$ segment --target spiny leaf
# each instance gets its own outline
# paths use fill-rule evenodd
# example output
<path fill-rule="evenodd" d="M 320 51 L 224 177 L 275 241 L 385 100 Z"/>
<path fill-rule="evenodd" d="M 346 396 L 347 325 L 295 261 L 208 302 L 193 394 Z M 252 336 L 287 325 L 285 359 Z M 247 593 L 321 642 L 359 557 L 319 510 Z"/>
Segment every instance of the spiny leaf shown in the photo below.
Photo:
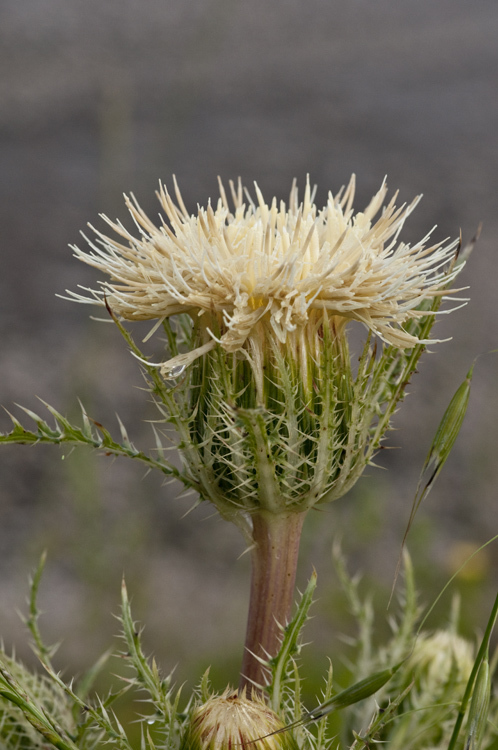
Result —
<path fill-rule="evenodd" d="M 81 699 L 85 700 L 93 686 L 96 679 L 108 661 L 114 650 L 110 648 L 104 652 L 94 664 L 78 680 L 76 692 Z"/>
<path fill-rule="evenodd" d="M 210 671 L 210 667 L 208 667 L 204 673 L 201 679 L 199 690 L 200 695 L 203 702 L 207 702 L 207 700 L 211 697 L 212 693 L 212 689 L 211 688 L 209 675 Z"/>
<path fill-rule="evenodd" d="M 359 748 L 365 748 L 368 750 L 375 741 L 375 738 L 383 727 L 392 720 L 393 715 L 394 715 L 403 701 L 410 692 L 413 686 L 411 683 L 401 694 L 391 701 L 387 707 L 375 715 L 370 725 L 364 735 L 360 735 L 354 732 L 355 741 L 349 750 L 359 750 Z"/>
<path fill-rule="evenodd" d="M 108 740 L 111 740 L 116 744 L 113 746 L 120 750 L 133 750 L 123 729 L 117 720 L 115 716 L 110 714 L 107 710 L 106 706 L 124 694 L 129 689 L 128 685 L 123 688 L 116 693 L 111 693 L 104 702 L 98 697 L 96 706 L 86 702 L 73 690 L 71 684 L 66 684 L 59 675 L 52 668 L 49 664 L 42 662 L 45 668 L 52 681 L 59 686 L 80 709 L 88 715 L 99 728 L 103 730 Z M 75 750 L 76 746 L 70 749 Z"/>
<path fill-rule="evenodd" d="M 57 646 L 47 647 L 44 643 L 38 627 L 38 621 L 40 613 L 38 608 L 37 601 L 39 587 L 46 562 L 46 551 L 44 551 L 41 557 L 38 565 L 32 577 L 31 582 L 29 604 L 29 616 L 26 621 L 27 626 L 33 639 L 33 644 L 34 650 L 40 661 L 49 663 L 53 655 L 57 649 Z"/>
<path fill-rule="evenodd" d="M 324 719 L 318 722 L 316 745 L 316 750 L 321 750 L 331 745 L 327 741 L 327 722 L 324 716 Z M 325 688 L 323 692 L 324 702 L 325 702 L 332 698 L 333 692 L 333 666 L 331 661 L 329 661 L 329 667 L 327 673 Z"/>
<path fill-rule="evenodd" d="M 313 600 L 313 597 L 317 582 L 317 576 L 314 570 L 303 594 L 296 613 L 292 620 L 285 628 L 281 646 L 277 655 L 272 661 L 272 670 L 273 674 L 272 685 L 272 704 L 273 710 L 277 712 L 280 708 L 281 698 L 281 687 L 289 661 L 299 648 L 298 642 L 301 631 L 308 617 L 308 613 Z"/>
<path fill-rule="evenodd" d="M 171 716 L 172 708 L 170 698 L 171 675 L 162 680 L 155 661 L 149 663 L 142 650 L 140 634 L 132 617 L 125 581 L 123 579 L 121 591 L 121 619 L 124 637 L 128 648 L 128 657 L 137 675 L 136 683 L 146 690 L 160 715 L 166 717 Z"/>
<path fill-rule="evenodd" d="M 51 426 L 34 412 L 23 407 L 19 407 L 37 424 L 37 430 L 26 429 L 19 421 L 6 410 L 13 424 L 13 429 L 8 433 L 0 435 L 0 445 L 9 443 L 24 444 L 49 443 L 58 445 L 65 443 L 86 445 L 103 452 L 107 455 L 124 456 L 135 459 L 144 463 L 150 468 L 156 468 L 166 475 L 177 478 L 186 486 L 197 489 L 195 482 L 170 463 L 161 455 L 157 459 L 136 448 L 130 441 L 121 420 L 118 418 L 123 444 L 115 441 L 108 430 L 98 422 L 90 419 L 82 407 L 83 426 L 74 425 L 65 417 L 53 407 L 42 401 L 55 420 L 55 425 Z"/>

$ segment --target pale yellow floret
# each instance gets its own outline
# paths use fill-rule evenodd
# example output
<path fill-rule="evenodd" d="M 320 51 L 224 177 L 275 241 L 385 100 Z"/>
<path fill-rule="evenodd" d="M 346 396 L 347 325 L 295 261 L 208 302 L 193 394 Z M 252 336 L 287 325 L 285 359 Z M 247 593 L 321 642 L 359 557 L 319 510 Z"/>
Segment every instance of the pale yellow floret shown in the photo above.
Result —
<path fill-rule="evenodd" d="M 456 271 L 447 271 L 457 244 L 426 246 L 428 236 L 412 246 L 397 241 L 403 224 L 420 199 L 396 209 L 394 196 L 382 210 L 387 192 L 385 181 L 363 212 L 353 213 L 354 176 L 347 188 L 335 197 L 330 193 L 325 208 L 318 210 L 308 181 L 301 205 L 294 183 L 288 207 L 274 198 L 268 206 L 256 184 L 256 204 L 240 185 L 230 184 L 234 208 L 230 208 L 222 183 L 216 207 L 199 208 L 196 216 L 188 214 L 175 181 L 176 204 L 163 185 L 157 194 L 168 221 L 157 228 L 144 213 L 133 196 L 125 200 L 139 232 L 136 237 L 121 225 L 103 217 L 122 241 L 99 233 L 89 252 L 74 247 L 76 257 L 106 273 L 111 280 L 102 283 L 103 291 L 93 292 L 91 298 L 73 294 L 79 301 L 103 303 L 104 295 L 114 312 L 128 320 L 164 319 L 184 311 L 196 319 L 200 316 L 208 339 L 202 347 L 165 364 L 166 369 L 188 364 L 217 343 L 228 352 L 254 352 L 255 342 L 263 342 L 265 331 L 285 345 L 306 328 L 312 311 L 326 311 L 329 318 L 359 321 L 384 341 L 400 348 L 411 348 L 420 341 L 401 327 L 410 319 L 427 313 L 417 309 L 422 301 L 443 294 Z"/>

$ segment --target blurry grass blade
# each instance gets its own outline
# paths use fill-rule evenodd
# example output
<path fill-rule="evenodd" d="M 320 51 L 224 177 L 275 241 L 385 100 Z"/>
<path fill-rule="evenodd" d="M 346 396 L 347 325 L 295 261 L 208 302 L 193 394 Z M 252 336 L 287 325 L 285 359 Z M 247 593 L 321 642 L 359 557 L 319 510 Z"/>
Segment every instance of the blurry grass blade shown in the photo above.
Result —
<path fill-rule="evenodd" d="M 448 750 L 455 750 L 459 734 L 468 704 L 471 698 L 478 673 L 480 673 L 481 664 L 488 660 L 489 646 L 490 639 L 498 616 L 498 595 L 497 595 L 489 618 L 483 638 L 476 657 L 472 671 L 468 680 L 465 692 L 463 697 L 450 741 L 448 746 Z"/>
<path fill-rule="evenodd" d="M 397 563 L 391 594 L 390 602 L 394 591 L 401 564 L 401 558 L 408 534 L 410 530 L 420 505 L 427 496 L 450 454 L 461 428 L 467 410 L 475 361 L 474 361 L 464 380 L 455 393 L 450 402 L 439 425 L 430 449 L 423 466 L 415 495 L 406 529 L 402 541 L 400 554 Z M 428 470 L 432 470 L 428 480 L 422 488 L 424 475 Z"/>
<path fill-rule="evenodd" d="M 258 738 L 258 740 L 262 740 L 268 737 L 317 721 L 330 713 L 347 707 L 357 703 L 370 697 L 387 684 L 400 668 L 404 662 L 400 662 L 393 667 L 379 671 L 370 676 L 355 683 L 324 702 L 312 711 L 306 713 L 303 717 L 268 735 Z"/>
<path fill-rule="evenodd" d="M 481 545 L 472 552 L 446 582 L 425 613 L 423 618 L 419 624 L 416 635 L 417 637 L 422 631 L 425 624 L 444 594 L 451 585 L 458 577 L 461 571 L 463 571 L 467 564 L 481 551 L 497 540 L 498 540 L 498 534 L 489 539 L 488 541 Z"/>
<path fill-rule="evenodd" d="M 488 658 L 485 658 L 480 665 L 473 692 L 469 714 L 467 736 L 465 746 L 465 750 L 479 750 L 485 728 L 487 724 L 491 694 L 491 684 Z"/>
<path fill-rule="evenodd" d="M 314 710 L 304 717 L 304 722 L 314 721 L 320 718 L 335 710 L 344 708 L 359 702 L 373 695 L 385 685 L 386 685 L 403 664 L 403 661 L 391 668 L 385 669 L 353 684 L 353 685 L 337 694 L 327 701 L 321 704 Z"/>
<path fill-rule="evenodd" d="M 104 667 L 113 653 L 113 649 L 109 648 L 104 652 L 90 669 L 88 669 L 78 681 L 76 692 L 81 699 L 85 701 L 93 686 L 97 677 L 102 671 Z"/>
<path fill-rule="evenodd" d="M 455 393 L 445 413 L 437 431 L 432 445 L 423 467 L 422 473 L 434 466 L 434 471 L 427 483 L 423 494 L 427 494 L 428 489 L 442 468 L 450 453 L 461 428 L 466 412 L 470 395 L 471 382 L 475 363 L 473 363 L 464 380 Z"/>
<path fill-rule="evenodd" d="M 469 400 L 471 383 L 475 362 L 468 372 L 464 381 L 458 388 L 444 414 L 424 464 L 418 486 L 411 513 L 407 530 L 405 534 L 405 539 L 419 506 L 428 494 L 449 456 L 461 428 L 466 412 Z M 433 469 L 431 475 L 422 490 L 421 487 L 424 473 L 429 469 Z"/>

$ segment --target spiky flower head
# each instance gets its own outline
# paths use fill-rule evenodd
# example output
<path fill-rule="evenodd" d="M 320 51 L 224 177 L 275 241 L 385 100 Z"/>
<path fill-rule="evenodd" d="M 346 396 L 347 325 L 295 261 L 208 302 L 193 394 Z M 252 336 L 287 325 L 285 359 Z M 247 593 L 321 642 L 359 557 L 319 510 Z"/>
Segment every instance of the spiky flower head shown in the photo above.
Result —
<path fill-rule="evenodd" d="M 410 697 L 419 705 L 427 706 L 433 702 L 453 700 L 457 701 L 461 698 L 474 664 L 474 651 L 472 643 L 450 630 L 441 630 L 429 635 L 421 635 L 415 644 L 413 653 L 408 660 L 406 667 L 406 673 L 410 680 L 414 680 L 414 687 Z"/>
<path fill-rule="evenodd" d="M 429 335 L 438 306 L 459 269 L 455 264 L 455 244 L 427 246 L 427 237 L 412 246 L 397 241 L 404 222 L 419 200 L 396 209 L 395 196 L 384 206 L 387 190 L 385 182 L 363 212 L 353 212 L 354 179 L 319 211 L 308 181 L 301 204 L 294 183 L 288 205 L 274 198 L 268 206 L 256 184 L 256 203 L 240 184 L 230 183 L 233 209 L 221 183 L 218 204 L 188 213 L 175 182 L 177 205 L 162 185 L 158 196 L 167 218 L 156 228 L 133 197 L 126 200 L 139 236 L 106 219 L 118 236 L 114 239 L 98 232 L 89 252 L 74 247 L 75 256 L 111 277 L 88 296 L 72 293 L 78 301 L 107 304 L 114 314 L 128 320 L 157 319 L 167 333 L 170 348 L 158 366 L 166 379 L 180 378 L 178 385 L 170 381 L 171 399 L 162 397 L 160 407 L 181 433 L 181 446 L 192 486 L 215 503 L 224 515 L 263 508 L 273 513 L 300 511 L 342 495 L 353 485 L 377 448 Z M 346 325 L 350 321 L 362 322 L 369 334 L 358 365 L 354 364 L 348 350 Z M 380 348 L 371 346 L 371 338 L 381 341 Z M 184 321 L 178 329 L 170 318 Z"/>
<path fill-rule="evenodd" d="M 386 725 L 382 740 L 387 747 L 400 748 L 422 748 L 429 750 L 437 748 L 449 747 L 454 728 L 457 709 L 461 704 L 474 664 L 474 649 L 471 643 L 460 636 L 451 629 L 419 635 L 414 644 L 413 652 L 404 664 L 400 674 L 404 678 L 399 688 L 404 688 L 407 692 L 403 701 L 397 707 L 395 714 Z"/>
<path fill-rule="evenodd" d="M 284 724 L 274 712 L 268 708 L 262 699 L 254 695 L 252 700 L 228 689 L 220 696 L 211 698 L 203 705 L 194 710 L 182 742 L 180 750 L 234 750 L 238 748 L 242 750 L 252 747 L 256 750 L 297 750 L 297 746 L 291 732 L 268 735 L 283 728 Z"/>

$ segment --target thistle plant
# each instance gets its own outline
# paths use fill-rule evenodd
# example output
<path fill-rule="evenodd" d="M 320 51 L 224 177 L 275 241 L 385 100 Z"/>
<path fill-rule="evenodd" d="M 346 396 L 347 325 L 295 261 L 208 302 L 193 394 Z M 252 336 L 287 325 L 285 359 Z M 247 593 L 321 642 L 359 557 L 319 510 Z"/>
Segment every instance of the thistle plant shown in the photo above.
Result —
<path fill-rule="evenodd" d="M 300 649 L 300 632 L 311 602 L 311 582 L 293 619 L 292 608 L 301 529 L 307 513 L 348 493 L 379 450 L 408 383 L 427 344 L 442 302 L 451 298 L 462 305 L 452 284 L 465 263 L 458 242 L 430 244 L 430 234 L 412 246 L 398 240 L 404 223 L 420 199 L 396 209 L 396 195 L 388 201 L 385 182 L 362 213 L 353 211 L 355 178 L 319 211 L 308 181 L 301 201 L 293 183 L 288 204 L 273 199 L 268 205 L 256 184 L 254 200 L 241 184 L 230 183 L 230 201 L 221 182 L 219 201 L 190 215 L 174 182 L 176 203 L 162 184 L 157 194 L 164 214 L 158 227 L 148 219 L 133 196 L 125 199 L 135 226 L 134 233 L 103 216 L 113 233 L 110 237 L 96 229 L 86 248 L 73 247 L 75 256 L 107 276 L 97 288 L 68 292 L 69 299 L 102 306 L 117 326 L 142 369 L 158 413 L 154 452 L 136 448 L 120 421 L 120 440 L 83 412 L 81 427 L 72 424 L 50 405 L 54 426 L 27 409 L 37 428 L 29 431 L 13 416 L 13 428 L 0 442 L 83 443 L 112 454 L 128 456 L 179 480 L 240 529 L 251 552 L 252 572 L 247 630 L 237 695 L 231 690 L 215 698 L 202 689 L 203 705 L 194 709 L 181 748 L 235 747 L 238 731 L 243 748 L 267 734 L 266 747 L 294 747 L 294 735 L 281 731 L 286 722 L 294 726 L 299 746 L 326 747 L 326 715 L 382 692 L 393 704 L 384 718 L 375 713 L 368 730 L 373 738 L 406 702 L 410 681 L 402 682 L 416 616 L 412 597 L 405 613 L 405 623 L 384 661 L 365 663 L 354 686 L 334 693 L 330 673 L 322 704 L 302 718 L 295 661 Z M 172 704 L 158 686 L 162 684 L 135 644 L 133 663 L 160 714 L 171 729 Z M 443 434 L 437 436 L 428 462 L 438 473 L 455 438 L 465 410 L 452 401 Z M 153 342 L 154 356 L 136 343 L 126 322 L 155 321 L 145 341 Z M 163 424 L 175 427 L 182 468 L 168 460 Z M 350 352 L 349 328 L 360 323 L 366 334 L 358 352 Z M 134 628 L 125 598 L 123 622 L 128 645 Z M 323 721 L 313 741 L 306 724 Z M 106 732 L 106 718 L 97 712 L 92 719 Z M 398 697 L 384 688 L 388 684 L 399 687 Z M 429 483 L 418 495 L 417 504 L 430 488 Z"/>
<path fill-rule="evenodd" d="M 69 295 L 81 302 L 105 305 L 115 320 L 156 320 L 166 331 L 169 346 L 163 362 L 154 364 L 134 345 L 121 323 L 117 323 L 150 375 L 155 366 L 152 389 L 161 415 L 176 427 L 185 468 L 180 478 L 242 530 L 252 550 L 252 579 L 248 622 L 240 688 L 261 690 L 268 678 L 261 660 L 277 653 L 280 625 L 286 625 L 292 608 L 300 534 L 308 510 L 339 498 L 353 486 L 378 449 L 393 414 L 429 337 L 436 313 L 460 267 L 455 263 L 457 242 L 427 246 L 428 236 L 413 246 L 397 241 L 404 223 L 419 201 L 396 209 L 396 195 L 384 206 L 387 190 L 385 182 L 363 212 L 353 212 L 354 179 L 335 198 L 330 192 L 324 209 L 318 210 L 308 181 L 301 204 L 294 183 L 288 204 L 266 203 L 256 184 L 256 203 L 240 184 L 230 183 L 232 207 L 221 182 L 219 203 L 190 216 L 175 181 L 176 204 L 163 185 L 157 194 L 166 217 L 156 228 L 132 197 L 126 201 L 139 236 L 105 218 L 117 237 L 109 237 L 96 230 L 88 251 L 74 247 L 75 256 L 110 277 L 99 290 Z M 348 348 L 347 327 L 351 321 L 362 323 L 368 333 L 356 367 Z"/>

